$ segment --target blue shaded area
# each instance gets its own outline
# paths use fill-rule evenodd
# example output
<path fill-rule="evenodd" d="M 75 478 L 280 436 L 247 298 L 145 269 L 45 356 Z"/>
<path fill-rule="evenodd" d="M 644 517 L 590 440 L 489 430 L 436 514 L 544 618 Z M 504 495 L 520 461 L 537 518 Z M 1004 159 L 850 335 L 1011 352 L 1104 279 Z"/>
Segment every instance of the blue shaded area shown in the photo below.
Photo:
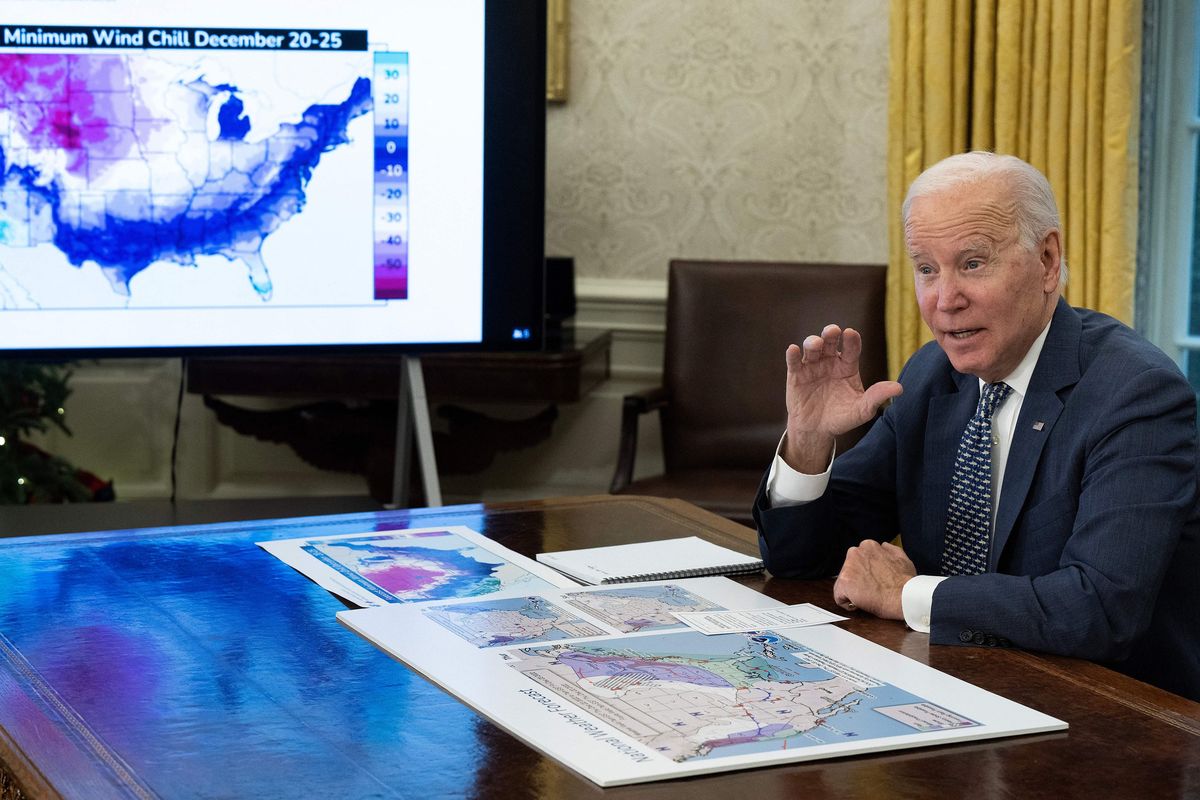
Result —
<path fill-rule="evenodd" d="M 14 165 L 5 169 L 3 151 L 0 149 L 0 173 L 3 177 L 2 185 L 10 180 L 15 179 L 20 188 L 28 195 L 39 197 L 53 206 L 58 200 L 55 189 L 49 186 L 42 186 L 35 183 L 39 176 L 37 170 L 32 167 L 21 167 Z"/>
<path fill-rule="evenodd" d="M 374 147 L 374 169 L 378 171 L 385 169 L 388 165 L 399 164 L 408 172 L 407 128 L 399 132 L 392 131 L 393 136 L 376 136 Z M 389 152 L 388 147 L 390 143 L 393 149 Z"/>
<path fill-rule="evenodd" d="M 244 103 L 235 95 L 231 95 L 229 99 L 224 103 L 218 112 L 218 122 L 220 130 L 218 138 L 222 140 L 234 140 L 241 141 L 250 130 L 251 122 L 248 116 L 243 115 Z"/>
<path fill-rule="evenodd" d="M 591 592 L 588 594 L 601 594 L 618 597 L 650 599 L 660 601 L 665 605 L 692 608 L 717 609 L 714 604 L 695 595 L 680 586 L 672 584 L 663 585 L 618 587 L 614 589 Z"/>
<path fill-rule="evenodd" d="M 520 609 L 521 615 L 532 619 L 552 619 L 567 616 L 565 612 L 542 598 L 534 597 L 528 598 L 529 603 Z"/>
<path fill-rule="evenodd" d="M 410 787 L 422 787 L 424 797 L 476 797 L 476 770 L 498 769 L 491 749 L 499 734 L 466 707 L 339 624 L 334 615 L 345 608 L 336 598 L 253 544 L 263 540 L 403 527 L 406 512 L 283 521 L 126 532 L 118 536 L 81 534 L 0 540 L 0 632 L 107 746 L 134 769 L 156 796 L 289 798 L 324 793 L 347 798 L 408 798 Z M 0 698 L 0 724 L 56 787 L 86 787 L 88 797 L 132 796 L 83 781 L 74 751 Z M 470 514 L 450 515 L 442 524 L 472 524 Z M 0 671 L 12 672 L 0 656 Z"/>
<path fill-rule="evenodd" d="M 564 610 L 559 608 L 545 599 L 537 596 L 505 598 L 474 603 L 467 603 L 448 606 L 440 606 L 431 610 L 439 612 L 450 611 L 461 614 L 486 614 L 509 611 L 531 619 L 555 619 L 560 617 L 578 619 Z"/>
<path fill-rule="evenodd" d="M 316 104 L 308 107 L 298 122 L 288 126 L 272 137 L 307 140 L 308 146 L 296 149 L 289 161 L 281 165 L 274 183 L 264 195 L 249 205 L 234 204 L 202 213 L 186 213 L 166 221 L 124 220 L 107 214 L 98 227 L 76 228 L 65 222 L 60 210 L 61 198 L 56 194 L 49 195 L 56 227 L 54 242 L 72 265 L 81 266 L 89 260 L 114 270 L 126 283 L 137 273 L 159 260 L 173 260 L 190 263 L 195 256 L 220 254 L 241 238 L 264 238 L 281 224 L 284 214 L 300 213 L 305 201 L 304 189 L 324 153 L 349 142 L 347 128 L 351 120 L 368 112 L 372 106 L 370 79 L 358 78 L 345 102 L 337 104 Z"/>
<path fill-rule="evenodd" d="M 527 642 L 551 641 L 604 633 L 601 629 L 591 626 L 578 617 L 558 607 L 544 598 L 536 596 L 526 596 L 426 608 L 423 613 L 430 619 L 476 647 L 492 647 Z M 569 633 L 557 625 L 541 632 L 507 633 L 489 615 L 514 612 L 530 620 L 563 620 L 575 625 L 588 628 L 592 632 Z M 483 617 L 482 630 L 462 630 L 455 619 L 466 615 Z"/>
<path fill-rule="evenodd" d="M 26 196 L 23 202 L 10 214 L 25 223 L 31 222 L 34 216 L 47 204 L 51 203 L 56 196 L 53 187 L 35 185 L 37 171 L 31 167 L 6 166 L 3 150 L 0 148 L 0 190 L 11 189 L 10 184 L 14 184 L 18 193 L 23 192 Z M 0 246 L 8 243 L 10 225 L 5 222 L 0 222 Z M 33 243 L 40 243 L 40 238 Z"/>

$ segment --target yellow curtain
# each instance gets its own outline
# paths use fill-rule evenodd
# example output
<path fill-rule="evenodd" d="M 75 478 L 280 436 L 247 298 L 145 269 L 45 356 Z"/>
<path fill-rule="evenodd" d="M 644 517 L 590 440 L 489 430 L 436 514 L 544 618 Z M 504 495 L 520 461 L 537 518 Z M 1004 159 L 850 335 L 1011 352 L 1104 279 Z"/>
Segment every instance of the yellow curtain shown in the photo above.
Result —
<path fill-rule="evenodd" d="M 1141 44 L 1141 0 L 891 0 L 888 166 L 889 262 L 887 310 L 889 365 L 893 376 L 929 335 L 918 314 L 900 221 L 900 210 L 907 187 L 923 169 L 954 153 L 979 149 L 1018 155 L 1048 176 L 1059 204 L 1070 276 L 1065 297 L 1071 304 L 1095 308 L 1130 323 L 1132 317 L 1137 214 L 1138 121 Z"/>

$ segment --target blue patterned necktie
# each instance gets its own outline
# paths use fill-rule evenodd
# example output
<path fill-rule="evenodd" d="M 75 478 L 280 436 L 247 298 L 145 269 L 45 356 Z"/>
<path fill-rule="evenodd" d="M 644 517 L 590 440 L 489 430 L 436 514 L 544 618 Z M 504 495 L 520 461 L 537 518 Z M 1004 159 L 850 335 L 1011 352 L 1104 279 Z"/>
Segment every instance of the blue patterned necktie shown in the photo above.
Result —
<path fill-rule="evenodd" d="M 992 496 L 991 473 L 992 415 L 1013 389 L 1003 382 L 984 385 L 975 414 L 968 423 L 960 441 L 953 472 L 942 562 L 942 573 L 947 576 L 978 574 L 986 572 L 992 526 Z"/>

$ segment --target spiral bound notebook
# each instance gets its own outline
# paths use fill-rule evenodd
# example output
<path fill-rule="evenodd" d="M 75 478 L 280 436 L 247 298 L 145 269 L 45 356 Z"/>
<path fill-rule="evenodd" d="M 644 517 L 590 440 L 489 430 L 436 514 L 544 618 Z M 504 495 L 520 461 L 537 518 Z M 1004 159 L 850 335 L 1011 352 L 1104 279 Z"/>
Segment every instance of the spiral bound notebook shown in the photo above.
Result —
<path fill-rule="evenodd" d="M 747 574 L 762 571 L 763 561 L 693 536 L 681 538 L 621 545 L 543 553 L 537 555 L 536 560 L 575 579 L 592 585 L 706 576 Z"/>

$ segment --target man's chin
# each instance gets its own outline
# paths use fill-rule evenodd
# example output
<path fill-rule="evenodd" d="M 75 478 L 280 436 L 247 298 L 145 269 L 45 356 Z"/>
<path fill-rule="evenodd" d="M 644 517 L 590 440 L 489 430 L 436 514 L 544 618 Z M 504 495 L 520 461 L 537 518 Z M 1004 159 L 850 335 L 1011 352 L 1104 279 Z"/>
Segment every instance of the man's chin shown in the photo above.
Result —
<path fill-rule="evenodd" d="M 960 346 L 956 347 L 954 342 L 950 342 L 949 348 L 944 341 L 939 343 L 954 369 L 959 372 L 965 374 L 978 375 L 983 363 L 980 354 L 973 349 L 969 350 Z"/>

